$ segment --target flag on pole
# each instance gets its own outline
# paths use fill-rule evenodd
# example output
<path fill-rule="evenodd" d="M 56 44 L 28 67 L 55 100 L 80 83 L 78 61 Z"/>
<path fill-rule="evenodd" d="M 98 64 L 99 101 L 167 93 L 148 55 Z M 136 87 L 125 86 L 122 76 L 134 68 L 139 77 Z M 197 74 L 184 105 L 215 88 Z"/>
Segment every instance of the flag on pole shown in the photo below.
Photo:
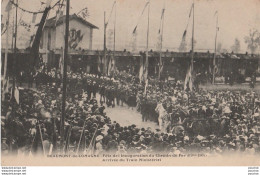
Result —
<path fill-rule="evenodd" d="M 133 34 L 137 33 L 136 32 L 137 26 L 137 24 L 133 31 Z"/>
<path fill-rule="evenodd" d="M 102 63 L 101 58 L 102 57 L 98 56 L 98 72 L 101 72 L 101 65 Z"/>
<path fill-rule="evenodd" d="M 77 14 L 85 20 L 86 20 L 86 18 L 90 16 L 88 8 L 87 7 L 83 9 Z"/>
<path fill-rule="evenodd" d="M 147 92 L 148 83 L 148 79 L 146 79 L 145 85 L 144 94 L 148 93 Z"/>
<path fill-rule="evenodd" d="M 140 60 L 140 64 L 139 75 L 139 79 L 141 83 L 143 79 L 143 73 L 144 69 L 143 71 L 144 67 L 143 62 L 143 58 L 141 55 Z"/>
<path fill-rule="evenodd" d="M 59 64 L 60 72 L 63 77 L 64 62 L 64 53 L 62 48 L 61 52 L 62 50 L 62 53 L 60 57 Z"/>
<path fill-rule="evenodd" d="M 192 75 L 191 70 L 192 72 L 191 68 L 192 70 L 191 66 L 192 65 L 190 65 L 187 71 L 187 73 L 185 79 L 184 86 L 184 90 L 187 90 L 189 88 L 190 91 L 192 91 L 192 85 L 193 87 L 192 80 Z"/>
<path fill-rule="evenodd" d="M 63 12 L 60 8 L 57 12 L 56 10 L 56 18 L 55 25 L 56 25 L 58 20 L 59 20 L 62 15 L 63 17 Z"/>
<path fill-rule="evenodd" d="M 143 10 L 138 20 L 137 24 L 134 29 L 133 32 L 134 34 L 136 32 L 138 24 L 139 24 L 140 20 L 140 19 L 142 16 L 145 10 L 149 3 L 149 0 L 145 5 Z"/>
<path fill-rule="evenodd" d="M 159 33 L 160 35 L 161 31 L 161 28 L 162 22 L 164 15 L 165 9 L 162 9 L 161 19 L 160 22 L 160 26 L 158 34 Z"/>
<path fill-rule="evenodd" d="M 112 60 L 111 55 L 108 61 L 109 62 L 108 65 L 108 76 L 112 75 L 111 74 L 112 62 Z"/>
<path fill-rule="evenodd" d="M 18 105 L 19 103 L 19 90 L 16 86 L 15 88 L 15 92 L 14 93 L 15 99 Z"/>

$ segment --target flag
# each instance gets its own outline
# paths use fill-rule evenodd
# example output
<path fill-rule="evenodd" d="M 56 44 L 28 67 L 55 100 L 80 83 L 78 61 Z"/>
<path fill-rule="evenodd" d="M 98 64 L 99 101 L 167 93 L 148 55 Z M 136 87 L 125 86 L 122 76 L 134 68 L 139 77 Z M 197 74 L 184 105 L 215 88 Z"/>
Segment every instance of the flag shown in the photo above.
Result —
<path fill-rule="evenodd" d="M 110 76 L 111 72 L 112 65 L 111 61 L 112 63 L 112 59 L 111 56 L 108 60 L 108 76 Z"/>
<path fill-rule="evenodd" d="M 18 105 L 19 103 L 19 91 L 17 87 L 15 87 L 15 94 L 14 92 L 15 99 Z"/>
<path fill-rule="evenodd" d="M 55 26 L 62 15 L 63 17 L 63 12 L 60 8 L 57 12 L 56 10 L 56 20 L 55 18 L 56 22 L 55 20 Z"/>
<path fill-rule="evenodd" d="M 137 28 L 137 24 L 133 31 L 133 34 L 135 34 Z"/>
<path fill-rule="evenodd" d="M 186 28 L 183 34 L 182 39 L 183 40 L 187 39 L 186 38 L 187 31 Z"/>
<path fill-rule="evenodd" d="M 9 0 L 8 3 L 5 9 L 6 12 L 9 12 L 10 11 L 12 7 L 12 4 Z"/>
<path fill-rule="evenodd" d="M 71 129 L 72 129 L 70 125 L 67 133 L 67 134 L 65 146 L 65 152 L 64 150 L 65 154 L 66 154 L 69 149 L 70 140 L 71 134 Z"/>
<path fill-rule="evenodd" d="M 81 11 L 79 14 L 83 19 L 85 19 L 90 16 L 89 13 L 87 6 L 86 8 L 85 8 L 82 10 Z"/>
<path fill-rule="evenodd" d="M 162 23 L 161 25 L 164 15 L 165 9 L 162 9 L 161 19 L 160 24 L 159 33 L 158 31 L 159 35 L 161 31 L 161 27 Z"/>
<path fill-rule="evenodd" d="M 137 24 L 133 31 L 133 33 L 135 33 L 138 25 L 140 21 L 140 19 L 142 16 L 146 8 L 149 3 L 149 0 L 145 5 L 143 10 L 140 16 Z"/>
<path fill-rule="evenodd" d="M 3 101 L 5 97 L 5 94 L 9 92 L 9 87 L 10 89 L 9 82 L 9 76 L 6 80 L 6 78 L 3 79 L 2 89 L 3 87 L 2 91 L 3 89 L 2 93 L 3 91 L 2 97 Z"/>
<path fill-rule="evenodd" d="M 146 79 L 145 85 L 144 94 L 147 94 L 148 81 L 148 79 Z"/>
<path fill-rule="evenodd" d="M 192 71 L 191 73 L 192 69 L 191 71 L 191 65 L 190 65 L 187 71 L 184 84 L 184 90 L 188 89 L 188 87 L 191 92 L 192 90 Z"/>
<path fill-rule="evenodd" d="M 141 55 L 140 59 L 140 63 L 139 76 L 140 82 L 142 82 L 143 78 L 143 71 L 144 67 L 143 62 L 143 58 Z"/>
<path fill-rule="evenodd" d="M 32 23 L 35 23 L 37 15 L 37 13 L 33 13 L 32 19 Z"/>
<path fill-rule="evenodd" d="M 98 72 L 101 72 L 101 65 L 102 63 L 101 58 L 102 57 L 98 56 Z"/>
<path fill-rule="evenodd" d="M 164 65 L 162 62 L 162 60 L 160 60 L 160 64 L 159 69 L 160 74 L 161 74 L 163 69 Z"/>
<path fill-rule="evenodd" d="M 64 53 L 62 48 L 62 53 L 60 57 L 59 64 L 60 72 L 63 77 L 63 72 L 64 66 L 63 68 L 64 64 Z"/>

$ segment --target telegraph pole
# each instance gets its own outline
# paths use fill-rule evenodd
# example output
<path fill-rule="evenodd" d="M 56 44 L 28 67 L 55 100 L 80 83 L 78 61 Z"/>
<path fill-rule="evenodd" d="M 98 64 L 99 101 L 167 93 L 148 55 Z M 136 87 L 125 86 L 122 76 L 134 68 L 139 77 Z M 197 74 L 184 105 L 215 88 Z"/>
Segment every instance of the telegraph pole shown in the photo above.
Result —
<path fill-rule="evenodd" d="M 64 57 L 63 74 L 63 86 L 62 103 L 62 113 L 60 123 L 61 121 L 60 126 L 61 126 L 60 129 L 61 143 L 60 147 L 61 153 L 63 149 L 64 135 L 64 128 L 66 112 L 65 113 L 66 101 L 66 96 L 67 78 L 67 68 L 68 50 L 68 46 L 69 28 L 69 18 L 70 4 L 70 0 L 67 0 L 66 7 L 66 17 L 65 40 Z"/>

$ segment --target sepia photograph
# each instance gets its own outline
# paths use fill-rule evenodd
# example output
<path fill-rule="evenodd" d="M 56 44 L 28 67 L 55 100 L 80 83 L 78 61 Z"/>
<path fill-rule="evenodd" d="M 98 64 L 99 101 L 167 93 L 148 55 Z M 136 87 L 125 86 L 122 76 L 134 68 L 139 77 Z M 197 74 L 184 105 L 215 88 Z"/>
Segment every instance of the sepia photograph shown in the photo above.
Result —
<path fill-rule="evenodd" d="M 260 166 L 260 0 L 36 0 L 1 0 L 1 166 L 184 166 Z"/>

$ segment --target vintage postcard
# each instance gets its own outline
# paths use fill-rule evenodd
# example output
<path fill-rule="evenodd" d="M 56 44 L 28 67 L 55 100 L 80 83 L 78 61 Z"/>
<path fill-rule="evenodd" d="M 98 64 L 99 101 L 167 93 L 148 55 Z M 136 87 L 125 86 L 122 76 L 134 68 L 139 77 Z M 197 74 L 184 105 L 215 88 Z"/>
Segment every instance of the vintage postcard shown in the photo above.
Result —
<path fill-rule="evenodd" d="M 260 0 L 44 0 L 40 1 L 30 0 L 1 0 L 1 166 L 175 166 L 260 166 Z"/>

